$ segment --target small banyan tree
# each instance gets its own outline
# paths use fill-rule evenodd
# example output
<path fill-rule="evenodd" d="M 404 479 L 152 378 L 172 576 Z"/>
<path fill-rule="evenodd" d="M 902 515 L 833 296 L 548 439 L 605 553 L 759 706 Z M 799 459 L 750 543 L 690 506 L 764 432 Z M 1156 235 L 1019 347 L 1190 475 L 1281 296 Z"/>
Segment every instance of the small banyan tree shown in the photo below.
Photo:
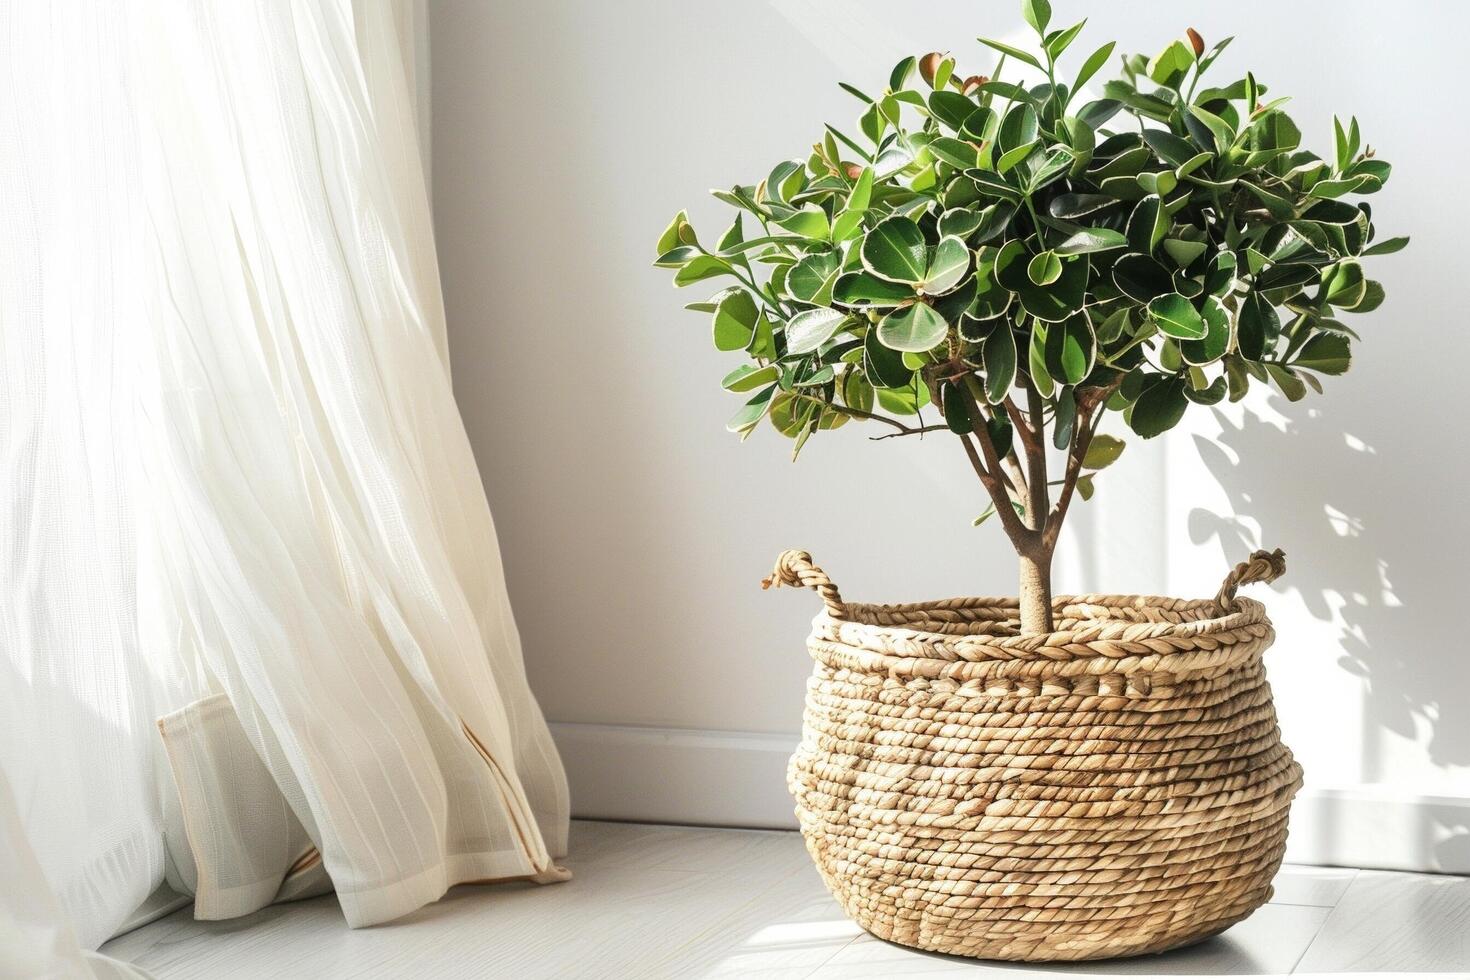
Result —
<path fill-rule="evenodd" d="M 1120 457 L 1124 440 L 1099 431 L 1110 412 L 1145 440 L 1176 426 L 1189 407 L 1241 399 L 1253 382 L 1272 386 L 1294 402 L 1348 368 L 1355 333 L 1339 316 L 1378 308 L 1385 291 L 1365 275 L 1362 258 L 1400 250 L 1405 237 L 1375 242 L 1370 205 L 1350 199 L 1380 190 L 1391 170 L 1362 140 L 1356 120 L 1335 121 L 1335 150 L 1327 159 L 1303 148 L 1299 127 L 1254 74 L 1216 87 L 1203 78 L 1231 39 L 1210 46 L 1192 29 L 1151 59 L 1128 55 L 1096 99 L 1082 95 L 1114 54 L 1112 41 L 1094 50 L 1068 75 L 1058 69 L 1084 24 L 1052 30 L 1047 0 L 1026 0 L 1022 12 L 1039 37 L 1037 52 L 981 37 L 999 56 L 989 75 L 960 75 L 953 58 L 938 52 L 902 60 L 876 95 L 842 84 L 864 106 L 854 136 L 829 126 L 806 158 L 782 161 L 761 182 L 712 192 L 737 211 L 731 224 L 713 243 L 703 244 L 682 211 L 659 239 L 657 265 L 675 270 L 676 286 L 729 279 L 727 287 L 689 308 L 712 316 L 715 347 L 745 357 L 722 384 L 749 397 L 727 426 L 744 437 L 764 421 L 794 441 L 794 456 L 813 434 L 856 420 L 885 426 L 884 438 L 949 430 L 965 453 L 991 504 L 981 519 L 995 514 L 1020 557 L 1021 632 L 1049 632 L 1053 627 L 1049 568 L 1073 497 L 1091 497 L 1095 473 Z M 1046 81 L 1029 86 L 1004 75 L 1017 62 Z"/>

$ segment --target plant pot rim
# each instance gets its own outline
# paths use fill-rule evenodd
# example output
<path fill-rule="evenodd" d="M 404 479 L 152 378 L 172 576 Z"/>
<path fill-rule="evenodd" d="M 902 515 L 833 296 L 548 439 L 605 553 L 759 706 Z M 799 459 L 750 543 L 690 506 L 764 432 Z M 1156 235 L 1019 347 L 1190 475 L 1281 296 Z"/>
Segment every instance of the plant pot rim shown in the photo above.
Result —
<path fill-rule="evenodd" d="M 1091 594 L 1059 597 L 1053 602 L 1058 628 L 1050 632 L 1020 635 L 1016 619 L 1017 601 L 1010 597 L 970 597 L 891 605 L 845 602 L 828 576 L 802 551 L 783 553 L 767 584 L 804 585 L 821 593 L 826 608 L 815 617 L 808 645 L 813 657 L 835 668 L 913 678 L 945 678 L 966 682 L 1030 679 L 1074 687 L 1081 678 L 1129 674 L 1140 691 L 1256 659 L 1275 637 L 1263 604 L 1235 596 L 1239 584 L 1273 579 L 1285 570 L 1281 553 L 1257 552 L 1232 570 L 1215 599 L 1182 599 L 1164 596 Z"/>

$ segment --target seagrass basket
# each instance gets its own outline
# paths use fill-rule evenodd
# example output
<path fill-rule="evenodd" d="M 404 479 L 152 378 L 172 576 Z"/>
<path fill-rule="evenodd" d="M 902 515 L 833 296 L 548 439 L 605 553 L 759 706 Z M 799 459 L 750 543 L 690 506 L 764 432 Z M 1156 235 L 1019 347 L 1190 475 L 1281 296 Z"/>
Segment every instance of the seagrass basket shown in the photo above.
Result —
<path fill-rule="evenodd" d="M 1234 595 L 1239 584 L 1272 580 L 1285 571 L 1282 553 L 1257 552 L 1231 572 L 1214 600 L 1100 594 L 1056 598 L 1056 632 L 1022 637 L 1014 598 L 967 598 L 899 605 L 850 604 L 805 552 L 787 551 L 766 584 L 811 586 L 825 601 L 807 643 L 816 666 L 808 684 L 802 741 L 787 770 L 802 834 L 826 885 L 852 918 L 878 938 L 933 951 L 999 960 L 1082 960 L 1157 952 L 1205 939 L 1244 918 L 1269 899 L 1284 849 L 1290 801 L 1301 784 L 1301 770 L 1282 741 L 1261 657 L 1275 635 L 1260 603 Z"/>

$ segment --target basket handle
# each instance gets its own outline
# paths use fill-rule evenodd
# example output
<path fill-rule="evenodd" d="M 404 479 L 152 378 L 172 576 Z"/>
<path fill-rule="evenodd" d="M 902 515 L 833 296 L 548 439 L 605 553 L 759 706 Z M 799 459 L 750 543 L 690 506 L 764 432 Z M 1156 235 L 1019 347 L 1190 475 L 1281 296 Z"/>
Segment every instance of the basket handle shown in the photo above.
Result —
<path fill-rule="evenodd" d="M 825 572 L 813 562 L 809 553 L 798 550 L 787 550 L 780 555 L 771 574 L 762 580 L 762 589 L 785 586 L 810 587 L 822 596 L 828 615 L 835 619 L 846 618 L 846 608 L 838 589 Z"/>
<path fill-rule="evenodd" d="M 1216 597 L 1216 602 L 1223 611 L 1230 611 L 1235 608 L 1236 592 L 1239 586 L 1259 582 L 1270 583 L 1285 573 L 1286 569 L 1284 552 L 1279 548 L 1271 552 L 1256 550 L 1247 560 L 1237 564 L 1225 578 Z"/>

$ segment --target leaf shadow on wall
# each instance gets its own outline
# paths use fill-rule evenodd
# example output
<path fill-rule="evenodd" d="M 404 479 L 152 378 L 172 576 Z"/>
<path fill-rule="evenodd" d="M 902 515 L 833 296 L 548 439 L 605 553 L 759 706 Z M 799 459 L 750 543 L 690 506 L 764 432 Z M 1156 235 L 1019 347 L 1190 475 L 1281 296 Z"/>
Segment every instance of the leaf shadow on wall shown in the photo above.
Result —
<path fill-rule="evenodd" d="M 1217 543 L 1226 562 L 1264 545 L 1253 529 L 1258 523 L 1265 546 L 1282 546 L 1288 555 L 1289 580 L 1314 618 L 1339 628 L 1338 667 L 1360 678 L 1364 689 L 1364 779 L 1375 782 L 1389 775 L 1378 751 L 1384 731 L 1412 740 L 1428 735 L 1426 748 L 1432 764 L 1443 768 L 1470 765 L 1470 716 L 1460 703 L 1465 684 L 1452 673 L 1463 669 L 1458 610 L 1452 604 L 1458 589 L 1446 564 L 1431 560 L 1439 519 L 1430 500 L 1414 498 L 1416 483 L 1403 477 L 1415 471 L 1412 446 L 1379 449 L 1346 431 L 1334 417 L 1304 403 L 1290 404 L 1278 396 L 1270 403 L 1284 421 L 1268 421 L 1247 409 L 1237 423 L 1220 410 L 1214 412 L 1221 429 L 1219 438 L 1193 437 L 1203 463 L 1229 499 L 1228 514 L 1249 514 L 1251 522 L 1198 506 L 1189 512 L 1188 531 L 1195 544 Z M 1446 865 L 1463 863 L 1470 848 L 1470 827 L 1439 820 L 1426 840 L 1435 840 L 1434 858 Z M 1301 504 L 1303 497 L 1322 501 L 1316 507 Z M 1289 492 L 1292 483 L 1300 485 L 1302 493 Z"/>

